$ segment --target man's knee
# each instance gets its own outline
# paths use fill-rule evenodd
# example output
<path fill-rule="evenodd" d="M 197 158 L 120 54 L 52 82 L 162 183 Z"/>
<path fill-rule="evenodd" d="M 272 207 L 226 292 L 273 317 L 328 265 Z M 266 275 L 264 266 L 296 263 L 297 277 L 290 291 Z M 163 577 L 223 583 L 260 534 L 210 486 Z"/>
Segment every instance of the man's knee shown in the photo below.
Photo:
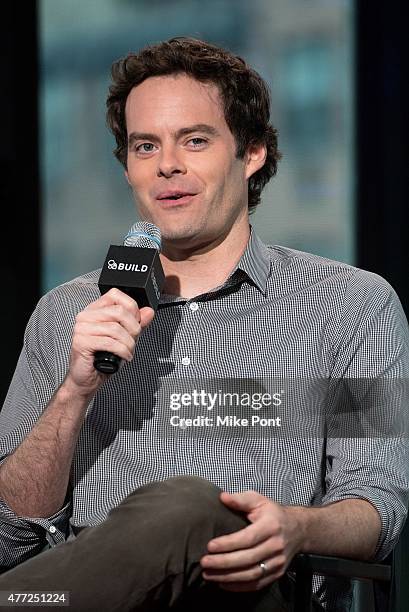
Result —
<path fill-rule="evenodd" d="M 197 508 L 198 512 L 207 508 L 207 511 L 219 509 L 221 504 L 220 497 L 221 489 L 209 481 L 200 477 L 194 476 L 176 476 L 163 481 L 152 482 L 136 489 L 125 498 L 121 505 L 138 507 L 147 503 L 161 507 L 164 511 L 168 511 L 174 508 L 179 511 L 188 510 L 192 511 Z"/>
<path fill-rule="evenodd" d="M 161 482 L 152 483 L 152 485 L 165 495 L 169 500 L 182 505 L 196 505 L 200 506 L 209 504 L 217 506 L 221 503 L 220 498 L 221 489 L 206 479 L 196 476 L 176 476 Z"/>
<path fill-rule="evenodd" d="M 150 483 L 133 491 L 113 512 L 117 510 L 125 511 L 133 514 L 135 518 L 149 515 L 156 518 L 158 523 L 167 524 L 173 529 L 184 527 L 199 527 L 205 523 L 212 522 L 220 525 L 221 530 L 224 525 L 232 530 L 242 528 L 246 523 L 244 517 L 228 509 L 220 500 L 221 489 L 206 479 L 194 476 L 178 476 L 163 481 Z"/>

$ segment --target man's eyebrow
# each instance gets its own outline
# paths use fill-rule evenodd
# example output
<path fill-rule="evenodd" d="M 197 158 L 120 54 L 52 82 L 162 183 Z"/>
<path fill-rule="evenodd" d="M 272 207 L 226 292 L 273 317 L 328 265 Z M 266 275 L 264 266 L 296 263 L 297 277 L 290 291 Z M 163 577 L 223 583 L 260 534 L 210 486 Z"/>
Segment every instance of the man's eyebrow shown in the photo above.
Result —
<path fill-rule="evenodd" d="M 218 136 L 219 134 L 218 130 L 214 127 L 210 125 L 200 123 L 185 127 L 178 130 L 173 134 L 177 138 L 196 132 L 201 132 L 207 134 L 211 136 Z M 152 133 L 142 132 L 131 132 L 128 137 L 128 146 L 132 146 L 135 141 L 142 140 L 147 140 L 156 142 L 160 139 L 156 135 Z"/>
<path fill-rule="evenodd" d="M 218 130 L 214 127 L 210 125 L 206 124 L 199 123 L 188 127 L 182 128 L 176 132 L 176 136 L 180 137 L 181 136 L 187 135 L 194 132 L 200 132 L 205 133 L 212 136 L 218 136 L 219 134 Z"/>

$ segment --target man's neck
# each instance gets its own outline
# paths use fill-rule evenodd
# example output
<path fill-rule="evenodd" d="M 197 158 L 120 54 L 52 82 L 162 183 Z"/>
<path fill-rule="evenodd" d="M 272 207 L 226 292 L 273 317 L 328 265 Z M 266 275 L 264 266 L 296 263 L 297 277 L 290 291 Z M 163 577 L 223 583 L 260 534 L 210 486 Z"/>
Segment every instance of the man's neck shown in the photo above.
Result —
<path fill-rule="evenodd" d="M 233 271 L 237 265 L 246 248 L 250 234 L 250 228 L 247 224 L 239 233 L 230 234 L 220 243 L 204 252 L 187 252 L 182 256 L 168 256 L 164 253 L 161 254 L 161 259 L 166 278 L 163 293 L 180 296 L 189 299 L 213 289 L 223 284 Z"/>

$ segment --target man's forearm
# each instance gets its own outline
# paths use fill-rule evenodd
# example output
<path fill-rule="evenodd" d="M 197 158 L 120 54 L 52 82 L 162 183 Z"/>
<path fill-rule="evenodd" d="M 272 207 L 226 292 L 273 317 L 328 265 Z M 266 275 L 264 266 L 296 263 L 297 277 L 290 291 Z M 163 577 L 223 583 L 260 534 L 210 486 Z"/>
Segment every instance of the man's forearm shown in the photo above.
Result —
<path fill-rule="evenodd" d="M 339 556 L 367 560 L 373 559 L 381 528 L 381 522 L 378 512 L 368 501 L 359 499 L 347 499 L 325 506 L 317 508 L 287 507 L 288 511 L 296 518 L 300 531 L 300 552 Z"/>
<path fill-rule="evenodd" d="M 47 517 L 58 511 L 63 505 L 66 494 L 73 455 L 90 397 L 82 397 L 67 385 L 63 383 L 51 400 L 44 412 L 31 431 L 19 446 L 4 462 L 0 468 L 0 496 L 17 515 L 32 517 Z"/>

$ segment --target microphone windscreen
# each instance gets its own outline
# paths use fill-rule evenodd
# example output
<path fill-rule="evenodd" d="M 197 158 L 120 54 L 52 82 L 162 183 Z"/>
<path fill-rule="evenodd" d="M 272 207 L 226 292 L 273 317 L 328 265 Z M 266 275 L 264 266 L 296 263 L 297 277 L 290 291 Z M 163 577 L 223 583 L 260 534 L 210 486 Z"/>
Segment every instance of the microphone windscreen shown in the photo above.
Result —
<path fill-rule="evenodd" d="M 160 251 L 161 247 L 161 233 L 159 228 L 153 224 L 148 222 L 135 222 L 126 235 L 123 244 L 124 246 L 146 248 L 153 248 Z"/>

